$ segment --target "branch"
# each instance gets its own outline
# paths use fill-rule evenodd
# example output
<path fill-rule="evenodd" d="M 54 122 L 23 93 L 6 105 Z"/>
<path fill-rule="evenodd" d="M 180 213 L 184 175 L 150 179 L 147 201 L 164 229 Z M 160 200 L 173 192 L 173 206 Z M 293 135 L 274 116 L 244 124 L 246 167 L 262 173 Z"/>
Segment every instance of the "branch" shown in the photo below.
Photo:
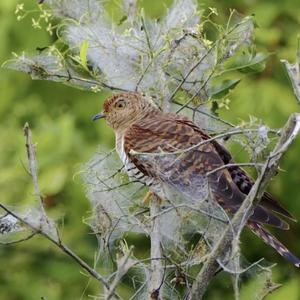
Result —
<path fill-rule="evenodd" d="M 194 101 L 199 95 L 201 91 L 205 88 L 209 81 L 215 73 L 216 65 L 211 71 L 204 82 L 203 83 L 189 100 L 184 103 L 176 112 L 177 113 L 181 112 L 184 109 Z"/>
<path fill-rule="evenodd" d="M 57 241 L 50 235 L 46 232 L 39 228 L 37 228 L 23 218 L 16 214 L 4 205 L 0 203 L 0 208 L 7 212 L 7 213 L 11 215 L 31 229 L 36 233 L 34 234 L 39 234 L 41 235 L 50 241 L 54 244 L 66 254 L 70 257 L 75 261 L 93 277 L 103 284 L 105 287 L 109 289 L 109 286 L 106 280 L 98 273 L 85 262 L 63 243 L 59 237 Z M 118 296 L 117 297 L 118 299 L 122 299 Z"/>
<path fill-rule="evenodd" d="M 163 271 L 162 260 L 160 259 L 162 256 L 161 242 L 162 238 L 161 231 L 162 229 L 160 225 L 160 219 L 153 216 L 159 215 L 160 209 L 160 201 L 159 197 L 154 194 L 151 202 L 150 203 L 150 218 L 152 218 L 152 228 L 150 233 L 151 247 L 151 270 L 149 288 L 149 292 L 150 296 L 149 299 L 155 300 L 162 299 L 160 295 L 160 289 L 162 285 L 163 281 Z"/>
<path fill-rule="evenodd" d="M 131 266 L 130 262 L 129 261 L 130 257 L 132 254 L 133 250 L 133 246 L 131 246 L 127 254 L 122 258 L 122 262 L 121 263 L 118 267 L 116 274 L 112 283 L 110 286 L 110 289 L 106 297 L 105 296 L 105 300 L 110 300 L 113 296 L 116 288 L 122 278 L 128 271 Z"/>
<path fill-rule="evenodd" d="M 300 103 L 300 35 L 299 35 L 297 40 L 298 44 L 298 47 L 296 55 L 296 62 L 293 64 L 290 63 L 286 60 L 281 60 L 285 67 L 288 75 L 291 82 L 294 94 L 298 102 L 299 105 Z"/>
<path fill-rule="evenodd" d="M 235 166 L 242 167 L 256 167 L 254 168 L 262 167 L 265 165 L 261 163 L 228 163 L 212 170 L 212 171 L 206 173 L 206 176 L 209 176 L 221 170 L 226 169 L 232 167 L 237 167 Z"/>
<path fill-rule="evenodd" d="M 151 218 L 156 218 L 168 213 L 173 210 L 176 210 L 180 208 L 186 208 L 190 210 L 206 216 L 213 219 L 223 223 L 226 224 L 228 224 L 227 220 L 221 217 L 216 214 L 210 213 L 207 211 L 203 209 L 201 209 L 195 206 L 184 204 L 180 204 L 176 205 L 173 205 L 169 207 L 165 208 L 158 213 L 151 216 Z"/>
<path fill-rule="evenodd" d="M 203 61 L 211 52 L 211 51 L 215 49 L 217 45 L 223 41 L 230 34 L 236 29 L 243 24 L 243 20 L 233 26 L 228 32 L 224 33 L 221 37 L 212 44 L 210 48 L 208 48 L 206 52 L 190 69 L 183 78 L 182 80 L 176 88 L 168 99 L 167 102 L 171 102 L 177 93 L 182 87 L 189 77 L 193 72 Z M 208 81 L 215 71 L 213 70 L 205 82 L 199 89 L 193 97 L 184 104 L 182 108 L 180 108 L 177 112 L 181 111 L 184 108 L 191 103 L 191 102 L 200 92 L 206 85 Z M 224 57 L 221 58 L 224 59 Z"/>
<path fill-rule="evenodd" d="M 300 114 L 295 113 L 291 115 L 285 127 L 282 132 L 281 137 L 264 165 L 261 173 L 241 206 L 234 216 L 231 223 L 227 227 L 222 236 L 212 250 L 193 284 L 189 300 L 198 300 L 202 299 L 213 276 L 218 268 L 219 265 L 217 261 L 227 250 L 231 245 L 235 233 L 240 232 L 245 225 L 251 213 L 254 206 L 258 204 L 266 188 L 268 183 L 274 175 L 275 175 L 281 158 L 295 138 L 299 132 L 300 128 Z"/>
<path fill-rule="evenodd" d="M 32 178 L 35 192 L 35 194 L 39 203 L 41 211 L 44 217 L 46 214 L 44 207 L 43 198 L 41 194 L 38 182 L 37 169 L 36 162 L 35 145 L 33 145 L 32 140 L 32 136 L 30 128 L 28 123 L 26 123 L 23 129 L 26 140 L 26 147 L 28 160 L 29 170 L 30 174 Z"/>
<path fill-rule="evenodd" d="M 206 116 L 214 120 L 222 122 L 224 124 L 229 126 L 230 127 L 236 127 L 235 125 L 225 120 L 221 119 L 221 118 L 207 112 L 201 110 L 197 107 L 192 107 L 188 105 L 185 104 L 185 107 L 187 109 L 194 111 L 198 113 Z M 172 102 L 177 105 L 182 106 L 183 104 L 174 100 Z M 209 128 L 204 129 L 207 131 L 209 131 Z"/>
<path fill-rule="evenodd" d="M 110 287 L 108 283 L 103 276 L 102 276 L 95 270 L 91 267 L 69 248 L 61 241 L 60 236 L 58 230 L 54 224 L 54 228 L 56 231 L 56 235 L 53 237 L 50 232 L 49 234 L 43 226 L 39 226 L 37 227 L 25 218 L 18 215 L 4 205 L 0 203 L 0 207 L 8 214 L 12 216 L 26 226 L 32 230 L 32 234 L 25 238 L 24 241 L 29 239 L 33 237 L 34 235 L 39 234 L 46 238 L 54 244 L 67 255 L 70 257 L 93 277 L 103 284 L 108 291 L 110 291 Z M 35 194 L 39 203 L 42 215 L 42 221 L 46 221 L 49 226 L 53 227 L 48 217 L 44 208 L 43 199 L 41 195 L 40 188 L 38 183 L 37 168 L 36 160 L 35 147 L 32 142 L 32 137 L 30 128 L 27 122 L 24 127 L 24 133 L 26 141 L 26 147 L 28 159 L 29 168 L 30 172 L 33 182 Z M 114 290 L 110 293 L 115 296 L 117 299 L 121 299 Z M 16 242 L 20 242 L 23 240 L 15 241 Z"/>
<path fill-rule="evenodd" d="M 59 78 L 66 79 L 67 81 L 68 82 L 72 80 L 73 80 L 85 83 L 94 84 L 95 86 L 99 86 L 113 91 L 126 92 L 128 92 L 128 90 L 124 89 L 109 85 L 101 81 L 90 79 L 81 78 L 73 76 L 68 71 L 68 76 L 59 74 L 52 74 L 47 72 L 47 75 Z"/>
<path fill-rule="evenodd" d="M 0 242 L 0 245 L 11 245 L 16 244 L 29 240 L 35 236 L 36 234 L 36 232 L 34 232 L 32 233 L 26 237 L 18 240 L 7 242 Z"/>

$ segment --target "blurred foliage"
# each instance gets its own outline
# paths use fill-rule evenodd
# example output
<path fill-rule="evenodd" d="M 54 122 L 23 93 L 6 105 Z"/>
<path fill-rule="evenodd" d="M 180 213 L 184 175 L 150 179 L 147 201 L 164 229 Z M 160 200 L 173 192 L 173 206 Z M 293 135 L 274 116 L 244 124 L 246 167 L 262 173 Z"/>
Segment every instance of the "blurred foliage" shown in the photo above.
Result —
<path fill-rule="evenodd" d="M 81 167 L 94 153 L 99 145 L 103 147 L 111 148 L 114 142 L 111 130 L 103 123 L 92 124 L 90 118 L 100 107 L 107 93 L 95 94 L 78 90 L 52 82 L 32 81 L 28 76 L 1 68 L 0 75 L 0 115 L 1 119 L 0 136 L 0 181 L 1 201 L 14 205 L 24 205 L 34 198 L 31 180 L 24 166 L 26 162 L 24 142 L 22 127 L 27 120 L 33 128 L 33 136 L 38 145 L 39 178 L 46 202 L 48 212 L 61 223 L 63 238 L 70 247 L 92 264 L 96 240 L 82 220 L 89 215 L 89 205 L 78 173 Z M 234 8 L 243 14 L 255 14 L 258 27 L 256 31 L 256 42 L 260 51 L 274 53 L 267 60 L 266 69 L 258 75 L 254 74 L 243 78 L 237 87 L 227 96 L 230 100 L 229 111 L 222 107 L 219 111 L 221 116 L 235 123 L 249 120 L 250 115 L 260 118 L 271 127 L 281 127 L 291 112 L 299 110 L 287 76 L 280 59 L 294 60 L 297 47 L 297 35 L 300 31 L 300 6 L 298 0 L 276 1 L 235 0 L 223 1 L 203 0 L 201 4 L 203 8 L 216 7 L 219 13 L 215 17 L 219 23 L 225 22 L 229 14 L 229 8 Z M 96 283 L 80 272 L 79 268 L 41 238 L 36 238 L 32 241 L 9 247 L 0 247 L 0 263 L 2 267 L 0 278 L 0 299 L 6 300 L 59 299 L 88 299 L 90 295 L 96 295 L 98 288 Z M 45 47 L 53 42 L 53 38 L 43 31 L 32 28 L 32 19 L 28 18 L 18 22 L 14 13 L 18 0 L 0 1 L 0 34 L 1 40 L 0 53 L 1 63 L 10 58 L 12 50 L 19 53 L 25 49 L 32 53 L 36 51 L 36 47 Z M 274 280 L 281 283 L 283 287 L 266 298 L 272 300 L 287 298 L 294 300 L 300 299 L 300 271 L 287 263 L 272 250 L 250 234 L 245 232 L 242 247 L 250 262 L 263 256 L 272 262 L 278 262 L 278 266 L 274 269 Z M 299 161 L 300 141 L 299 137 L 283 160 L 281 168 L 287 172 L 280 172 L 270 185 L 270 190 L 300 221 L 300 205 L 298 184 L 300 184 Z M 230 299 L 231 292 L 231 281 L 221 273 L 212 284 L 205 299 Z M 292 224 L 291 231 L 277 234 L 296 254 L 300 254 L 299 232 L 300 228 L 299 224 Z M 147 14 L 159 18 L 173 1 L 156 1 L 144 0 L 139 2 Z M 256 283 L 245 278 L 246 282 L 241 292 L 242 299 L 253 299 L 256 287 Z M 114 20 L 120 20 L 118 7 L 113 1 L 108 1 L 107 6 Z M 35 1 L 23 1 L 27 8 L 35 8 Z"/>

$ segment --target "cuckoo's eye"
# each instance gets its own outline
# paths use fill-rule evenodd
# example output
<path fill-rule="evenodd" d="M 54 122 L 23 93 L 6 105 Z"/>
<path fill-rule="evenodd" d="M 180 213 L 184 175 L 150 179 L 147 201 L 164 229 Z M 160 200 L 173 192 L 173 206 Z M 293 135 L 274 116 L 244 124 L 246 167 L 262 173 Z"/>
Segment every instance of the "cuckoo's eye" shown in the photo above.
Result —
<path fill-rule="evenodd" d="M 121 109 L 125 108 L 126 104 L 125 100 L 123 99 L 118 100 L 115 104 L 115 108 L 120 109 Z"/>

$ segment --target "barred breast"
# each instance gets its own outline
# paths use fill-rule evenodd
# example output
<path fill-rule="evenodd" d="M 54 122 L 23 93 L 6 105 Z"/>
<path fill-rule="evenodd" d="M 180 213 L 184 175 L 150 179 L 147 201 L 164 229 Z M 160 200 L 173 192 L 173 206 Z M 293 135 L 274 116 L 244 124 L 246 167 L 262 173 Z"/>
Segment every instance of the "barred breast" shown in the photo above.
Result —
<path fill-rule="evenodd" d="M 132 162 L 128 156 L 125 151 L 124 144 L 124 138 L 125 137 L 116 135 L 116 150 L 120 158 L 124 165 L 126 172 L 131 180 L 139 181 L 143 184 L 148 186 L 152 189 L 157 192 L 160 190 L 160 182 L 154 178 L 149 176 L 138 169 L 136 165 Z"/>

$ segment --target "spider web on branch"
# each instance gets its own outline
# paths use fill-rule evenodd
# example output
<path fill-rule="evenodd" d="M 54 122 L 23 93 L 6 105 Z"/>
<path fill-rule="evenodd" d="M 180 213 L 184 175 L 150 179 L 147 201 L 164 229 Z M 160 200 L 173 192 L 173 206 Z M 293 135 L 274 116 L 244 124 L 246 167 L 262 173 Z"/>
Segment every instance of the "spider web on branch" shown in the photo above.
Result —
<path fill-rule="evenodd" d="M 211 99 L 225 96 L 239 81 L 223 79 L 222 74 L 232 70 L 241 69 L 245 65 L 250 66 L 252 62 L 250 55 L 246 60 L 236 63 L 234 58 L 241 49 L 245 52 L 251 52 L 252 38 L 254 26 L 252 18 L 248 17 L 243 17 L 232 11 L 227 24 L 223 27 L 218 25 L 218 31 L 215 40 L 207 40 L 204 27 L 208 20 L 198 8 L 196 0 L 176 0 L 163 18 L 159 21 L 146 17 L 142 11 L 138 11 L 128 18 L 126 4 L 123 12 L 125 20 L 117 24 L 112 22 L 105 8 L 105 1 L 87 0 L 80 1 L 60 0 L 48 0 L 44 1 L 58 21 L 58 28 L 57 32 L 58 42 L 38 54 L 31 55 L 23 54 L 5 63 L 5 67 L 28 73 L 33 79 L 50 80 L 97 92 L 104 88 L 119 91 L 131 91 L 136 90 L 153 97 L 157 104 L 167 110 L 172 110 L 171 102 L 175 101 L 176 105 L 184 105 L 184 112 L 191 110 L 194 121 L 210 132 L 228 129 L 229 123 L 223 121 L 211 113 Z M 175 98 L 178 91 L 185 91 L 185 99 L 176 103 Z M 227 66 L 229 59 L 234 60 Z M 62 45 L 60 50 L 57 45 Z"/>
<path fill-rule="evenodd" d="M 47 0 L 43 2 L 49 6 L 53 15 L 59 20 L 58 39 L 68 50 L 59 51 L 55 45 L 34 56 L 22 55 L 5 63 L 6 67 L 32 74 L 33 79 L 52 80 L 82 88 L 96 90 L 104 88 L 109 88 L 115 90 L 137 90 L 157 98 L 157 101 L 171 99 L 174 93 L 179 87 L 190 95 L 204 101 L 213 96 L 215 92 L 211 89 L 213 79 L 218 76 L 218 72 L 224 71 L 224 62 L 236 54 L 239 49 L 250 45 L 254 28 L 252 18 L 235 16 L 235 21 L 233 17 L 214 42 L 206 39 L 202 26 L 202 12 L 198 11 L 196 1 L 192 0 L 176 0 L 165 16 L 159 21 L 147 18 L 142 12 L 134 14 L 134 19 L 130 18 L 119 24 L 112 23 L 104 7 L 105 1 L 85 0 L 81 1 L 57 0 Z M 226 90 L 230 87 L 222 87 Z"/>
<path fill-rule="evenodd" d="M 44 232 L 50 236 L 55 240 L 59 239 L 58 238 L 57 233 L 54 221 L 49 218 L 45 218 L 43 214 L 36 204 L 32 204 L 34 205 L 22 207 L 18 206 L 5 206 L 15 215 L 12 215 L 9 213 L 0 211 L 0 244 L 3 243 L 3 244 L 16 243 L 20 240 L 26 239 L 28 236 L 36 234 L 40 231 Z M 21 218 L 26 223 L 20 222 Z"/>

